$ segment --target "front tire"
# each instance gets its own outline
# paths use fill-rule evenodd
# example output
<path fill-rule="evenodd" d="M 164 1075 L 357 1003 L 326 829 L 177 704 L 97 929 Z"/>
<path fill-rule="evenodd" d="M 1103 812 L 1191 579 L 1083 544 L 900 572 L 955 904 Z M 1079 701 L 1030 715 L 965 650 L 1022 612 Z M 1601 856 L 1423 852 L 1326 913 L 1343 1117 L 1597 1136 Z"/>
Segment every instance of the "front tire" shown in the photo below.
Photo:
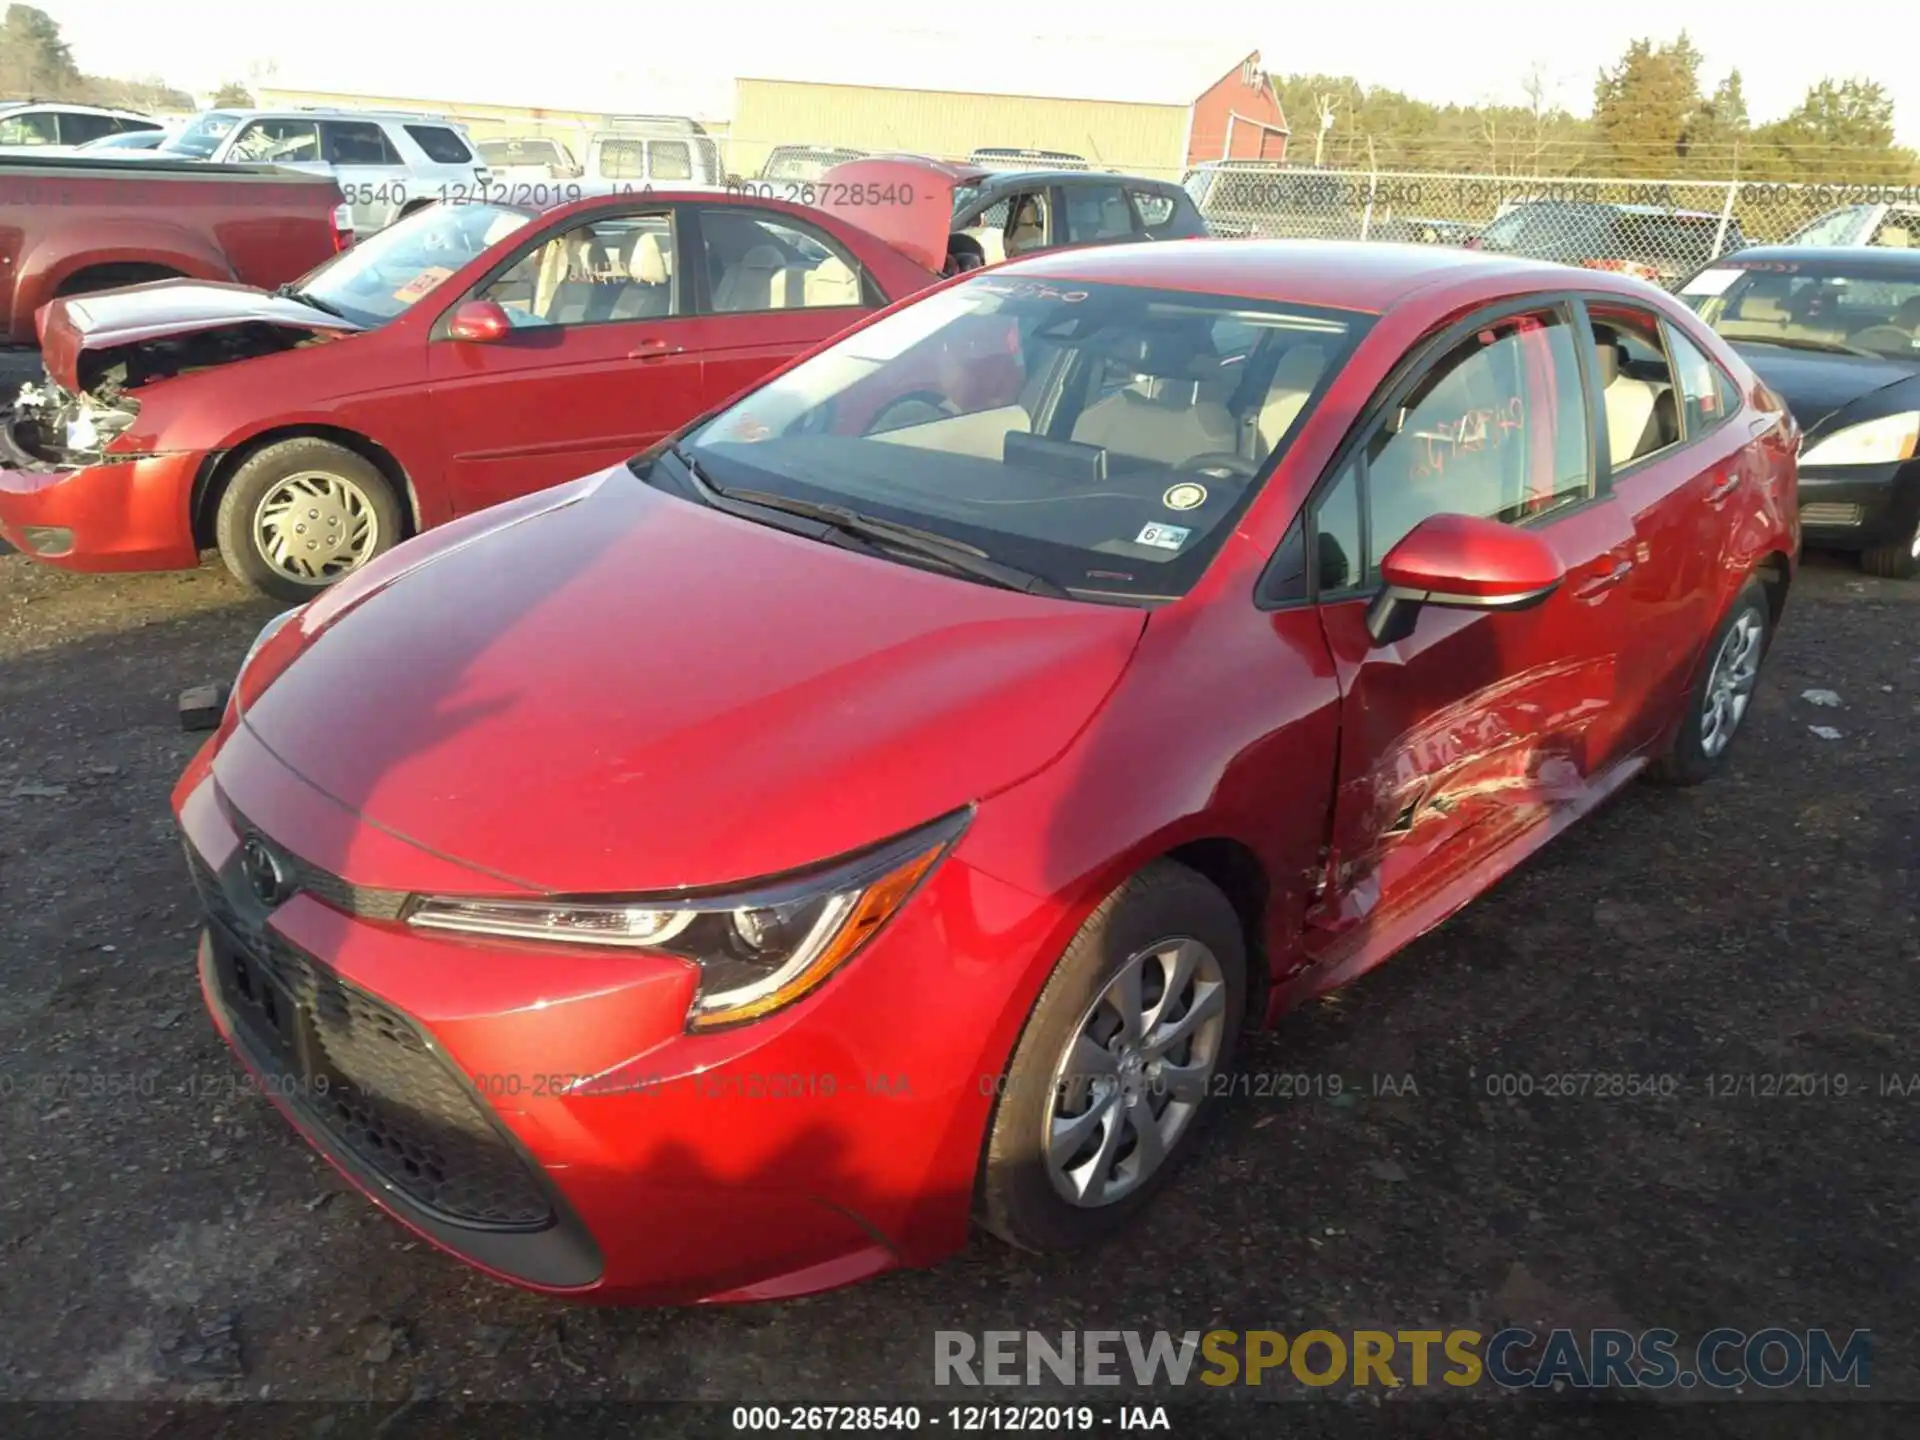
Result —
<path fill-rule="evenodd" d="M 1771 641 L 1771 609 L 1765 588 L 1757 578 L 1750 578 L 1717 628 L 1706 652 L 1707 662 L 1688 699 L 1688 708 L 1668 753 L 1655 763 L 1649 775 L 1658 782 L 1678 786 L 1698 785 L 1720 772 L 1750 708 L 1761 665 Z"/>
<path fill-rule="evenodd" d="M 393 489 L 380 469 L 362 455 L 330 441 L 303 436 L 271 445 L 246 459 L 232 475 L 221 496 L 214 527 L 219 551 L 232 575 L 266 595 L 291 604 L 303 603 L 393 546 L 401 538 L 402 514 Z"/>
<path fill-rule="evenodd" d="M 1239 917 L 1220 889 L 1186 866 L 1162 859 L 1148 866 L 1103 901 L 1071 941 L 1030 1014 L 1005 1075 L 990 1127 L 979 1186 L 979 1218 L 982 1226 L 1017 1247 L 1035 1251 L 1065 1250 L 1103 1239 L 1124 1227 L 1195 1148 L 1195 1136 L 1209 1112 L 1215 1078 L 1230 1067 L 1246 1001 L 1246 947 Z"/>

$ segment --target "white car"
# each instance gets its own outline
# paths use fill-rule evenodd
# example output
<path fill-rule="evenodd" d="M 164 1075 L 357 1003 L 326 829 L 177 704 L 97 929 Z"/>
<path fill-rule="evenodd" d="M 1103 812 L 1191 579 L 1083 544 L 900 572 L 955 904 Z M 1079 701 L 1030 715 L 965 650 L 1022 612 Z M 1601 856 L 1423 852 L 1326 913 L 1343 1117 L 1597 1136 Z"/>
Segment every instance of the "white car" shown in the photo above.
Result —
<path fill-rule="evenodd" d="M 1805 225 L 1788 237 L 1783 244 L 1849 247 L 1872 246 L 1891 248 L 1915 248 L 1920 241 L 1920 204 L 1897 203 L 1854 204 L 1828 212 Z"/>
<path fill-rule="evenodd" d="M 589 182 L 655 186 L 707 188 L 722 185 L 726 180 L 718 145 L 696 122 L 676 117 L 615 117 L 610 128 L 592 134 L 582 178 Z"/>
<path fill-rule="evenodd" d="M 360 238 L 378 231 L 402 215 L 444 198 L 467 198 L 492 181 L 490 169 L 477 153 L 464 127 L 437 116 L 411 112 L 328 109 L 224 109 L 205 112 L 155 149 L 153 155 L 211 162 L 265 164 L 334 175 L 353 214 L 353 230 Z"/>
<path fill-rule="evenodd" d="M 0 108 L 0 153 L 40 154 L 65 153 L 102 138 L 136 132 L 163 131 L 162 121 L 131 111 L 86 105 L 51 102 L 14 103 Z"/>
<path fill-rule="evenodd" d="M 509 184 L 573 179 L 581 175 L 581 167 L 569 149 L 560 141 L 546 137 L 505 137 L 479 140 L 478 147 L 481 158 L 488 167 L 496 184 Z"/>

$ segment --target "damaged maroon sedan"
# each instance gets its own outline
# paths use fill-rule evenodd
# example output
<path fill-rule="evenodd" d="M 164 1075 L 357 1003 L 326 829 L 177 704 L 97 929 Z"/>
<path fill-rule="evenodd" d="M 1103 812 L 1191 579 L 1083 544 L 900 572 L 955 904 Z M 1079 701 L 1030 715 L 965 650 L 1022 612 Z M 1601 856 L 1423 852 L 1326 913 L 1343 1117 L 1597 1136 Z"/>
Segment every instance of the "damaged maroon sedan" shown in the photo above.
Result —
<path fill-rule="evenodd" d="M 593 196 L 549 209 L 477 202 L 438 204 L 368 239 L 275 293 L 233 284 L 178 280 L 54 301 L 39 317 L 47 379 L 24 388 L 0 434 L 0 535 L 30 556 L 77 571 L 189 569 L 212 547 L 239 579 L 276 598 L 299 603 L 419 530 L 623 460 L 880 307 L 933 283 L 937 272 L 843 215 L 775 200 L 691 191 Z"/>

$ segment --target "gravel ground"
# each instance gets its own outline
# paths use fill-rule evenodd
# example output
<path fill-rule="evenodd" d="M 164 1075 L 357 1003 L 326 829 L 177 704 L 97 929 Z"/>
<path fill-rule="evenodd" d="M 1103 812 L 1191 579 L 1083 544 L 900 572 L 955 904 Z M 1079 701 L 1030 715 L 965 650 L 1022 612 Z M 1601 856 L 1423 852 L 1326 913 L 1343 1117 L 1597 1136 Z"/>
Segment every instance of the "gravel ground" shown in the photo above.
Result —
<path fill-rule="evenodd" d="M 656 1312 L 564 1307 L 493 1284 L 414 1241 L 342 1184 L 243 1083 L 201 1009 L 189 957 L 196 910 L 165 803 L 198 738 L 179 731 L 173 701 L 183 687 L 228 676 L 271 605 L 249 598 L 216 567 L 179 575 L 77 578 L 0 556 L 0 1399 L 360 1399 L 392 1411 L 411 1398 L 954 1401 L 930 1383 L 935 1329 L 1498 1327 L 1501 1323 L 1672 1328 L 1692 1338 L 1718 1325 L 1874 1331 L 1873 1394 L 1920 1400 L 1913 1231 L 1920 1183 L 1920 1097 L 1881 1092 L 1920 1073 L 1911 1041 L 1920 1006 L 1915 904 L 1920 586 L 1863 580 L 1838 563 L 1809 563 L 1730 775 L 1692 793 L 1637 787 L 1458 918 L 1343 994 L 1296 1013 L 1245 1057 L 1249 1072 L 1344 1077 L 1342 1098 L 1241 1097 L 1143 1229 L 1090 1256 L 1035 1260 L 981 1238 L 947 1265 L 784 1306 Z M 1893 1421 L 1893 1407 L 1764 1407 L 1673 1405 L 1725 1433 L 1825 1434 Z M 1490 1095 L 1489 1077 L 1567 1072 L 1673 1075 L 1668 1099 Z M 1534 1433 L 1535 1406 L 1460 1403 L 1428 1411 L 1430 1434 Z M 1289 1429 L 1379 1406 L 1382 1392 L 1311 1392 L 1289 1380 L 1269 1397 L 1344 1402 L 1286 1408 Z M 1710 1077 L 1791 1074 L 1828 1077 L 1813 1096 L 1715 1095 Z M 1189 1434 L 1250 1410 L 1219 1391 L 1181 1411 Z M 1399 1096 L 1373 1096 L 1368 1075 L 1395 1076 Z"/>

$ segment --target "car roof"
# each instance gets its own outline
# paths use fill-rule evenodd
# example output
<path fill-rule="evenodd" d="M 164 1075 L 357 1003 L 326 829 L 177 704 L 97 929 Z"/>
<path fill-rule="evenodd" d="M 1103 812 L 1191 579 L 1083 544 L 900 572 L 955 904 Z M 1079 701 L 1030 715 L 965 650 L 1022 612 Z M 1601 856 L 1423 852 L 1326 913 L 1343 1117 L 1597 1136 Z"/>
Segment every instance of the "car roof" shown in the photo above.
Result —
<path fill-rule="evenodd" d="M 1491 277 L 1507 276 L 1515 289 L 1644 291 L 1645 285 L 1622 283 L 1620 277 L 1550 263 L 1445 246 L 1359 241 L 1209 239 L 1204 241 L 1105 246 L 1058 250 L 992 267 L 987 273 L 1137 285 L 1378 314 L 1415 291 L 1437 286 L 1475 288 Z"/>
<path fill-rule="evenodd" d="M 984 189 L 991 189 L 999 186 L 1030 185 L 1034 183 L 1059 184 L 1122 184 L 1141 188 L 1148 187 L 1179 191 L 1179 186 L 1172 182 L 1102 170 L 987 170 L 981 180 L 972 182 Z"/>
<path fill-rule="evenodd" d="M 56 101 L 34 101 L 0 105 L 0 111 L 10 114 L 22 111 L 53 111 L 131 119 L 148 120 L 159 123 L 156 118 L 137 111 L 115 107 L 105 107 L 88 104 Z"/>
<path fill-rule="evenodd" d="M 333 107 L 220 107 L 211 108 L 201 114 L 217 114 L 247 121 L 264 117 L 283 118 L 354 120 L 376 120 L 426 124 L 463 129 L 462 124 L 443 115 L 400 110 L 352 109 Z"/>
<path fill-rule="evenodd" d="M 1735 268 L 1761 262 L 1827 262 L 1856 274 L 1884 273 L 1891 277 L 1920 276 L 1920 250 L 1873 246 L 1766 245 L 1743 248 L 1710 262 L 1706 268 Z"/>

